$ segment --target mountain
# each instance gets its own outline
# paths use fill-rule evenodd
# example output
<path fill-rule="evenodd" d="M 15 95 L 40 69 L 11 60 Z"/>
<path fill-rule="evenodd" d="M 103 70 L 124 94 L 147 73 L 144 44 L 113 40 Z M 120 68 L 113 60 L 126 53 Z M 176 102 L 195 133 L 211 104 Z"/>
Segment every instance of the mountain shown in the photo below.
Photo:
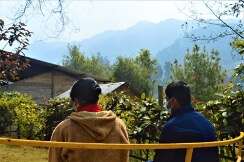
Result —
<path fill-rule="evenodd" d="M 170 19 L 158 23 L 144 22 L 146 21 L 140 22 L 129 28 L 124 30 L 114 31 L 107 31 L 96 35 L 88 39 L 83 40 L 79 42 L 36 42 L 31 44 L 28 51 L 26 52 L 27 56 L 33 57 L 42 60 L 53 63 L 60 64 L 62 63 L 63 56 L 68 54 L 68 44 L 74 44 L 79 46 L 82 52 L 83 52 L 88 56 L 99 53 L 113 63 L 118 56 L 125 56 L 134 57 L 141 48 L 148 48 L 161 65 L 164 66 L 165 62 L 177 59 L 182 62 L 187 49 L 191 49 L 194 43 L 189 39 L 184 37 L 184 31 L 181 27 L 184 22 L 174 19 Z M 232 39 L 231 37 L 225 37 L 214 42 L 196 42 L 199 46 L 203 47 L 205 46 L 207 50 L 216 49 L 220 52 L 221 64 L 228 69 L 233 68 L 241 59 L 235 55 L 229 44 Z M 193 34 L 198 35 L 209 35 L 223 31 L 223 28 L 214 26 L 207 26 L 206 29 L 198 26 L 192 22 L 188 25 L 194 27 L 189 29 L 189 35 Z"/>
<path fill-rule="evenodd" d="M 205 48 L 209 53 L 212 49 L 216 49 L 218 50 L 220 55 L 218 56 L 221 58 L 220 62 L 222 66 L 226 69 L 231 69 L 237 65 L 240 61 L 241 58 L 236 53 L 230 46 L 230 44 L 233 39 L 231 36 L 225 36 L 227 37 L 220 38 L 216 41 L 208 41 L 210 42 L 205 41 L 201 41 L 193 42 L 191 39 L 182 37 L 175 40 L 175 42 L 166 48 L 164 48 L 160 51 L 157 53 L 156 57 L 158 61 L 162 66 L 167 62 L 172 62 L 176 59 L 181 63 L 182 63 L 187 50 L 188 48 L 191 52 L 191 50 L 194 44 L 196 44 L 202 48 Z M 208 26 L 206 29 L 200 28 L 193 31 L 188 34 L 190 35 L 206 35 L 206 36 L 223 31 L 223 28 L 219 27 Z"/>
<path fill-rule="evenodd" d="M 176 20 L 170 19 L 169 20 L 163 21 L 157 24 L 148 22 L 140 22 L 133 26 L 125 30 L 117 31 L 111 31 L 105 32 L 89 39 L 83 40 L 85 41 L 80 42 L 80 49 L 86 53 L 91 54 L 100 52 L 104 56 L 109 58 L 113 60 L 118 56 L 122 55 L 125 56 L 135 56 L 141 48 L 148 48 L 155 55 L 159 50 L 168 46 L 172 44 L 181 34 L 181 24 L 184 22 Z"/>
<path fill-rule="evenodd" d="M 93 54 L 99 53 L 103 56 L 108 58 L 110 61 L 114 61 L 117 56 L 135 56 L 141 48 L 148 48 L 154 55 L 160 50 L 166 47 L 171 45 L 176 39 L 182 35 L 181 26 L 183 22 L 178 20 L 170 19 L 158 23 L 144 22 L 146 21 L 140 22 L 129 28 L 125 30 L 115 31 L 107 31 L 85 40 L 78 42 L 40 42 L 36 42 L 30 45 L 29 49 L 27 52 L 28 56 L 37 58 L 42 60 L 47 61 L 54 63 L 61 63 L 62 61 L 63 55 L 68 54 L 67 44 L 75 44 L 79 46 L 82 52 L 89 56 Z"/>

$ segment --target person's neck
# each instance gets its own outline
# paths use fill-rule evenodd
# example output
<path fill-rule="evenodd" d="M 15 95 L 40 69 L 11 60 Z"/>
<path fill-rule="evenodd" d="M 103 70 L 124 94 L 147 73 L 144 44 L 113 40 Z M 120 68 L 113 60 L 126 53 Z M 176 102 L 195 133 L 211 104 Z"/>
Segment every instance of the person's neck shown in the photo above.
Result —
<path fill-rule="evenodd" d="M 79 105 L 77 108 L 77 112 L 83 111 L 92 112 L 100 112 L 101 110 L 100 106 L 96 103 L 92 103 L 92 104 Z"/>
<path fill-rule="evenodd" d="M 176 116 L 182 114 L 193 111 L 194 109 L 190 103 L 189 105 L 187 105 L 181 106 L 176 109 L 175 108 L 172 112 L 172 116 Z"/>

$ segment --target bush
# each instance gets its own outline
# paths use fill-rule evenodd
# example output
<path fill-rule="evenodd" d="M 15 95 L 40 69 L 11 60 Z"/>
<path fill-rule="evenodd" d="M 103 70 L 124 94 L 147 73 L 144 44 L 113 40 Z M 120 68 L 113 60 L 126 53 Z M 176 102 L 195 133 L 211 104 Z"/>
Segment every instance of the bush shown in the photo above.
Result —
<path fill-rule="evenodd" d="M 219 138 L 221 140 L 233 137 L 239 136 L 240 132 L 244 130 L 244 91 L 240 90 L 236 90 L 238 91 L 227 91 L 217 100 L 209 101 L 208 103 L 199 105 L 197 106 L 199 111 L 203 111 L 202 112 L 214 125 L 216 129 L 217 135 Z"/>
<path fill-rule="evenodd" d="M 4 134 L 7 128 L 12 125 L 12 116 L 11 112 L 7 109 L 3 107 L 0 107 L 0 115 L 1 113 L 0 118 L 0 134 Z"/>
<path fill-rule="evenodd" d="M 16 133 L 20 135 L 20 137 L 31 139 L 35 139 L 40 137 L 40 132 L 43 128 L 44 122 L 43 118 L 40 116 L 39 109 L 37 105 L 32 99 L 29 95 L 23 94 L 21 94 L 17 92 L 4 92 L 0 93 L 0 104 L 1 118 L 1 122 L 8 123 L 0 129 L 4 132 L 5 129 L 11 125 L 12 125 L 18 128 Z"/>
<path fill-rule="evenodd" d="M 123 93 L 114 93 L 107 96 L 103 96 L 100 100 L 100 103 L 105 110 L 112 110 L 119 117 L 124 121 L 127 127 L 130 138 L 136 140 L 137 143 L 142 143 L 153 142 L 157 141 L 160 134 L 160 128 L 166 120 L 168 116 L 167 111 L 160 107 L 157 100 L 151 97 L 146 97 L 143 94 L 140 99 L 136 98 L 132 98 L 126 95 L 122 92 Z"/>
<path fill-rule="evenodd" d="M 122 92 L 123 93 L 114 93 L 106 96 L 102 96 L 99 101 L 102 106 L 105 110 L 111 110 L 119 117 L 124 121 L 129 133 L 130 142 L 135 143 L 153 143 L 158 142 L 159 137 L 160 133 L 160 129 L 165 122 L 168 117 L 168 113 L 161 107 L 159 105 L 157 100 L 151 97 L 145 97 L 145 95 L 142 95 L 141 98 L 132 98 L 126 95 Z M 148 160 L 153 158 L 154 151 L 144 150 L 131 150 L 131 156 L 137 159 L 144 159 L 144 161 Z M 137 161 L 134 158 L 133 161 Z"/>
<path fill-rule="evenodd" d="M 45 140 L 50 140 L 50 138 L 54 129 L 57 125 L 57 124 L 63 120 L 73 111 L 72 106 L 71 104 L 70 106 L 70 102 L 68 98 L 52 98 L 54 99 L 50 99 L 47 104 L 43 105 L 42 104 L 42 109 L 43 113 L 42 114 L 43 118 L 45 118 L 45 126 L 43 130 L 43 135 Z"/>
<path fill-rule="evenodd" d="M 209 101 L 209 102 L 205 104 L 201 104 L 197 106 L 198 110 L 200 111 L 214 124 L 216 131 L 217 136 L 219 140 L 223 140 L 233 138 L 239 136 L 240 132 L 244 130 L 244 91 L 243 91 L 239 89 L 234 91 L 230 90 L 225 91 L 225 93 L 217 100 Z M 232 145 L 228 147 L 221 147 L 220 150 L 220 157 L 226 159 L 224 158 L 231 159 L 232 161 L 236 161 L 236 154 L 235 149 L 236 151 L 235 145 Z"/>

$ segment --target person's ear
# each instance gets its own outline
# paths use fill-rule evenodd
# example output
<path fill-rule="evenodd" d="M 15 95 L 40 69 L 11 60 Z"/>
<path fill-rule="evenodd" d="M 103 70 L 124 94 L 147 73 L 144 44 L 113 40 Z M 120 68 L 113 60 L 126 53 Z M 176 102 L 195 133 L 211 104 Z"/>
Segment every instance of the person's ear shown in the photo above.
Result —
<path fill-rule="evenodd" d="M 176 108 L 180 107 L 180 105 L 177 99 L 175 98 L 174 97 L 172 101 L 172 105 L 175 109 Z"/>
<path fill-rule="evenodd" d="M 80 105 L 78 99 L 76 98 L 75 97 L 73 102 L 75 107 L 78 107 Z"/>

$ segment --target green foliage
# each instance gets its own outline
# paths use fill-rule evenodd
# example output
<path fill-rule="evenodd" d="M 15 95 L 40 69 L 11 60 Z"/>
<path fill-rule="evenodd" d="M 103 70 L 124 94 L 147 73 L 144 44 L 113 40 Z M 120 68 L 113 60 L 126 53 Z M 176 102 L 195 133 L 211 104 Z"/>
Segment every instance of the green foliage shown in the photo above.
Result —
<path fill-rule="evenodd" d="M 160 133 L 160 129 L 165 122 L 168 117 L 168 112 L 163 110 L 163 108 L 159 106 L 158 101 L 151 97 L 147 97 L 143 93 L 140 98 L 132 98 L 128 96 L 122 92 L 120 93 L 114 93 L 106 96 L 102 96 L 99 101 L 99 102 L 105 110 L 112 110 L 119 117 L 124 121 L 127 128 L 131 144 L 132 143 L 154 143 L 158 142 L 159 137 Z M 144 150 L 131 150 L 131 155 L 147 160 L 152 159 L 154 155 L 154 151 Z M 139 160 L 131 159 L 131 161 L 141 161 Z"/>
<path fill-rule="evenodd" d="M 159 129 L 166 120 L 168 113 L 163 108 L 159 106 L 158 101 L 151 97 L 147 97 L 143 94 L 140 99 L 127 96 L 123 93 L 117 93 L 111 94 L 107 96 L 103 96 L 100 100 L 100 103 L 105 110 L 111 110 L 124 121 L 127 127 L 129 135 L 131 140 L 137 140 L 134 142 L 143 143 L 152 142 L 156 142 L 159 137 L 160 131 Z"/>
<path fill-rule="evenodd" d="M 234 70 L 234 77 L 236 80 L 240 80 L 242 83 L 243 84 L 244 78 L 244 63 L 240 63 Z M 233 48 L 237 50 L 240 55 L 243 56 L 244 54 L 244 39 L 241 39 L 233 41 L 231 45 L 232 45 Z M 242 85 L 243 87 L 244 85 Z"/>
<path fill-rule="evenodd" d="M 111 69 L 108 61 L 104 58 L 98 53 L 97 55 L 93 55 L 91 58 L 87 57 L 85 57 L 85 54 L 81 52 L 79 48 L 78 47 L 74 45 L 69 47 L 69 55 L 67 56 L 63 59 L 63 65 L 68 68 L 75 71 L 82 73 L 85 73 L 92 74 L 99 77 L 104 78 L 111 78 Z"/>
<path fill-rule="evenodd" d="M 237 50 L 240 55 L 244 55 L 244 39 L 238 39 L 234 41 L 233 41 L 231 45 L 232 45 L 233 48 Z"/>
<path fill-rule="evenodd" d="M 11 24 L 11 26 L 5 24 L 3 20 L 0 17 L 0 53 L 1 57 L 0 62 L 0 79 L 9 80 L 15 80 L 19 79 L 18 77 L 18 73 L 22 70 L 26 69 L 29 65 L 28 61 L 24 59 L 20 59 L 20 55 L 24 55 L 23 51 L 27 49 L 27 47 L 29 44 L 29 39 L 31 36 L 32 32 L 28 31 L 25 24 L 20 22 L 15 24 Z M 7 49 L 9 50 L 9 52 L 3 51 Z"/>
<path fill-rule="evenodd" d="M 206 49 L 201 50 L 199 46 L 195 45 L 190 53 L 188 50 L 187 53 L 184 59 L 184 63 L 185 64 L 181 65 L 176 60 L 172 66 L 172 79 L 175 80 L 181 80 L 185 81 L 191 86 L 191 90 L 194 97 L 198 100 L 204 101 L 208 101 L 210 99 L 214 99 L 215 97 L 215 93 L 220 91 L 222 89 L 222 85 L 225 77 L 226 76 L 225 72 L 221 67 L 219 62 L 220 60 L 218 51 L 214 50 L 212 50 L 210 54 L 206 51 L 204 50 Z"/>
<path fill-rule="evenodd" d="M 0 107 L 0 115 L 1 113 L 0 118 L 0 134 L 2 134 L 7 130 L 5 129 L 12 125 L 12 116 L 11 112 L 7 109 L 3 107 Z"/>
<path fill-rule="evenodd" d="M 21 137 L 26 138 L 34 139 L 40 136 L 39 135 L 39 134 L 42 129 L 44 125 L 44 121 L 42 117 L 40 115 L 38 107 L 29 95 L 22 94 L 15 92 L 2 92 L 4 93 L 0 93 L 0 105 L 1 113 L 5 113 L 0 115 L 5 117 L 1 118 L 1 120 L 6 119 L 5 122 L 8 123 L 5 127 L 5 128 L 11 125 L 12 124 L 17 127 L 19 127 L 19 132 Z"/>
<path fill-rule="evenodd" d="M 235 91 L 233 91 L 229 89 L 227 89 L 221 97 L 217 100 L 210 101 L 206 104 L 204 104 L 198 105 L 198 109 L 210 119 L 214 125 L 216 129 L 218 137 L 222 140 L 226 138 L 234 137 L 239 136 L 239 132 L 244 131 L 244 91 L 239 90 Z"/>
<path fill-rule="evenodd" d="M 117 81 L 124 81 L 129 83 L 131 88 L 133 89 L 135 93 L 139 94 L 144 93 L 148 95 L 152 95 L 153 91 L 154 91 L 155 83 L 160 76 L 158 76 L 160 71 L 159 66 L 156 61 L 156 60 L 152 58 L 150 51 L 146 49 L 141 49 L 139 52 L 137 57 L 135 58 L 118 57 L 116 62 L 111 66 L 107 60 L 103 58 L 100 54 L 94 55 L 90 58 L 86 57 L 80 50 L 77 46 L 70 46 L 69 49 L 69 56 L 65 56 L 63 60 L 63 65 L 68 68 L 75 71 L 82 73 L 86 73 L 95 75 L 102 78 L 113 79 Z"/>
<path fill-rule="evenodd" d="M 155 77 L 158 71 L 158 65 L 156 61 L 157 60 L 152 59 L 152 57 L 150 51 L 146 49 L 141 49 L 138 54 L 138 55 L 135 59 L 133 58 L 118 57 L 116 62 L 113 66 L 113 76 L 116 81 L 125 81 L 129 83 L 130 84 L 130 88 L 134 90 L 137 94 L 140 94 L 144 93 L 147 95 L 152 95 L 154 88 L 156 79 Z"/>
<path fill-rule="evenodd" d="M 149 90 L 150 86 L 146 78 L 144 83 L 143 71 L 139 65 L 135 63 L 133 59 L 129 58 L 125 58 L 119 57 L 113 68 L 113 76 L 116 81 L 124 81 L 129 83 L 132 90 L 139 94 L 143 92 L 148 93 L 149 93 Z"/>
<path fill-rule="evenodd" d="M 53 98 L 55 99 L 50 99 L 47 104 L 41 106 L 43 111 L 42 115 L 45 120 L 45 126 L 43 130 L 44 138 L 46 140 L 50 140 L 50 138 L 54 129 L 57 125 L 57 124 L 63 120 L 73 111 L 72 106 L 70 103 L 70 100 L 66 98 Z"/>

